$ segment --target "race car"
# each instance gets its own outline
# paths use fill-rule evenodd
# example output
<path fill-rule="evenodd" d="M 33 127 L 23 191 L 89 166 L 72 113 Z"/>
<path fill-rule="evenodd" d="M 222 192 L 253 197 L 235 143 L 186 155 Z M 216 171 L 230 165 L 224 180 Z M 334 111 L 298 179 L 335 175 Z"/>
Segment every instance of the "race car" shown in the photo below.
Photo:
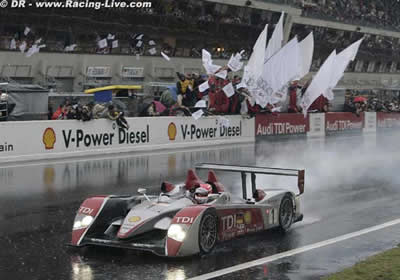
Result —
<path fill-rule="evenodd" d="M 194 170 L 189 170 L 187 178 L 184 184 L 176 185 L 163 181 L 161 188 L 161 193 L 157 196 L 146 195 L 146 189 L 139 189 L 140 196 L 98 196 L 86 199 L 80 207 L 76 215 L 73 226 L 71 245 L 77 247 L 92 245 L 97 246 L 106 246 L 149 251 L 157 255 L 171 257 L 180 257 L 210 253 L 215 247 L 220 242 L 253 233 L 274 228 L 279 228 L 285 232 L 296 222 L 302 221 L 303 215 L 300 210 L 300 197 L 304 192 L 305 170 L 213 164 L 204 163 L 196 166 L 197 170 L 208 169 L 208 176 L 207 181 L 202 181 Z M 256 188 L 256 175 L 273 175 L 297 177 L 298 194 L 288 190 L 268 188 Z M 226 191 L 224 185 L 217 179 L 215 171 L 241 173 L 242 197 L 237 197 Z M 250 173 L 252 196 L 247 198 L 247 177 Z"/>

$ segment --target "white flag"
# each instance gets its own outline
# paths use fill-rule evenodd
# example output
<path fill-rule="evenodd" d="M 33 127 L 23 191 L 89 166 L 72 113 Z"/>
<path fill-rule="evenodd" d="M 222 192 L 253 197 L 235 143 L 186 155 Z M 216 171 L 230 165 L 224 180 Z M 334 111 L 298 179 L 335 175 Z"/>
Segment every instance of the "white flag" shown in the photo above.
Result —
<path fill-rule="evenodd" d="M 112 48 L 118 48 L 118 40 L 114 40 L 112 43 Z"/>
<path fill-rule="evenodd" d="M 156 44 L 154 40 L 150 40 L 149 43 L 150 46 L 155 46 Z"/>
<path fill-rule="evenodd" d="M 228 63 L 228 67 L 234 72 L 237 72 L 241 70 L 243 66 L 243 62 L 241 62 L 242 56 L 241 57 L 240 53 L 236 53 L 234 57 L 233 53 Z"/>
<path fill-rule="evenodd" d="M 157 51 L 156 52 L 156 48 L 152 48 L 148 50 L 151 55 L 155 55 Z"/>
<path fill-rule="evenodd" d="M 301 106 L 303 110 L 303 113 L 306 118 L 307 112 L 309 108 L 316 99 L 322 94 L 326 92 L 330 85 L 331 78 L 336 55 L 336 51 L 334 50 L 322 65 L 304 94 L 301 102 Z"/>
<path fill-rule="evenodd" d="M 283 37 L 283 26 L 284 12 L 282 12 L 281 16 L 278 22 L 270 39 L 267 46 L 265 56 L 265 61 L 269 59 L 271 57 L 282 47 Z"/>
<path fill-rule="evenodd" d="M 202 49 L 202 59 L 203 65 L 205 64 L 209 64 L 209 62 L 212 62 L 212 58 L 211 54 L 207 51 L 208 50 Z"/>
<path fill-rule="evenodd" d="M 310 70 L 312 62 L 314 47 L 314 43 L 313 32 L 311 32 L 306 38 L 299 43 L 299 76 L 298 78 L 300 79 L 308 74 Z"/>
<path fill-rule="evenodd" d="M 195 104 L 195 108 L 205 108 L 207 107 L 206 102 L 205 100 L 201 100 L 199 101 Z"/>
<path fill-rule="evenodd" d="M 28 35 L 31 30 L 29 27 L 25 27 L 24 34 L 26 37 Z"/>
<path fill-rule="evenodd" d="M 203 110 L 199 109 L 201 110 L 199 110 L 192 114 L 192 117 L 196 120 L 200 119 L 201 117 L 201 115 L 202 117 L 204 113 Z"/>
<path fill-rule="evenodd" d="M 199 91 L 201 92 L 205 92 L 208 88 L 209 90 L 209 85 L 208 81 L 206 81 L 200 85 L 199 86 Z"/>
<path fill-rule="evenodd" d="M 172 60 L 165 54 L 166 53 L 161 52 L 162 57 L 168 61 Z"/>
<path fill-rule="evenodd" d="M 98 47 L 101 48 L 106 48 L 108 46 L 107 41 L 106 39 L 101 39 L 103 40 L 98 41 Z"/>
<path fill-rule="evenodd" d="M 40 49 L 39 48 L 37 45 L 34 45 L 30 48 L 29 49 L 26 54 L 26 57 L 30 57 L 34 54 L 39 52 Z"/>
<path fill-rule="evenodd" d="M 222 70 L 224 71 L 221 71 L 215 74 L 215 76 L 216 76 L 222 79 L 226 79 L 228 73 L 227 70 Z"/>
<path fill-rule="evenodd" d="M 15 50 L 16 48 L 16 40 L 13 38 L 10 43 L 10 47 L 8 47 L 12 50 Z"/>
<path fill-rule="evenodd" d="M 264 29 L 259 36 L 253 48 L 253 51 L 245 69 L 243 80 L 246 82 L 251 78 L 255 81 L 262 75 L 264 62 L 265 58 L 266 45 L 268 29 L 268 25 L 266 25 Z"/>
<path fill-rule="evenodd" d="M 230 83 L 226 85 L 223 89 L 223 90 L 228 98 L 229 98 L 235 94 L 235 91 L 233 87 L 232 83 Z"/>
<path fill-rule="evenodd" d="M 335 88 L 338 83 L 343 76 L 346 69 L 349 63 L 354 60 L 358 52 L 361 43 L 362 43 L 363 39 L 361 39 L 354 43 L 338 54 L 336 55 L 334 64 L 333 66 L 334 68 L 331 75 L 332 75 L 331 80 L 329 84 L 329 87 L 325 93 L 324 91 L 324 96 L 329 100 L 333 100 L 333 97 L 334 98 L 332 89 Z"/>
<path fill-rule="evenodd" d="M 66 45 L 65 50 L 66 52 L 70 52 L 74 51 L 74 50 L 77 46 L 77 44 L 73 44 L 69 46 L 67 46 Z"/>

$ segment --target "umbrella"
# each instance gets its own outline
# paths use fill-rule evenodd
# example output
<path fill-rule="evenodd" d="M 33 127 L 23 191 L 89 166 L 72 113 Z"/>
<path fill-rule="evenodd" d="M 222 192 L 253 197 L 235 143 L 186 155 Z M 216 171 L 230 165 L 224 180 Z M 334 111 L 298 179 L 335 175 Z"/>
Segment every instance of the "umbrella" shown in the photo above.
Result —
<path fill-rule="evenodd" d="M 176 86 L 168 86 L 167 88 L 170 90 L 172 97 L 176 102 L 177 100 L 177 98 L 178 90 Z"/>
<path fill-rule="evenodd" d="M 362 96 L 358 96 L 354 98 L 353 102 L 355 103 L 360 102 L 360 103 L 368 101 L 366 100 L 368 99 Z"/>
<path fill-rule="evenodd" d="M 155 108 L 156 112 L 161 113 L 165 111 L 166 109 L 166 108 L 161 102 L 157 101 L 153 101 L 153 103 L 155 106 Z"/>

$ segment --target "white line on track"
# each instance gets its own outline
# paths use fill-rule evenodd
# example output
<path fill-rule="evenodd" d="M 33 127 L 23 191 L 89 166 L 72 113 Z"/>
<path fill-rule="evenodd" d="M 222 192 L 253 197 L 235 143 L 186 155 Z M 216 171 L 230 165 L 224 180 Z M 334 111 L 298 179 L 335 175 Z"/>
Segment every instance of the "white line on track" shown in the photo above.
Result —
<path fill-rule="evenodd" d="M 223 269 L 201 275 L 187 279 L 190 280 L 204 280 L 222 276 L 228 274 L 242 270 L 261 265 L 278 260 L 283 258 L 288 257 L 333 244 L 353 238 L 386 228 L 400 224 L 400 218 L 385 223 L 367 228 L 362 230 L 347 234 L 323 241 L 308 245 L 298 248 L 281 253 L 237 265 Z"/>

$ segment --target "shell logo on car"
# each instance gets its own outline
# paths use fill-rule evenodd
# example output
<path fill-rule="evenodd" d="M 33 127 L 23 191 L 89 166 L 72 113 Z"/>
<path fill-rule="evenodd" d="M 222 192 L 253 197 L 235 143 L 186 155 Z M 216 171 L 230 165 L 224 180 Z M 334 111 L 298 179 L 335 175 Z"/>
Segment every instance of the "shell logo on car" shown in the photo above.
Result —
<path fill-rule="evenodd" d="M 170 141 L 174 141 L 176 139 L 177 131 L 176 125 L 173 122 L 169 124 L 168 129 L 168 133 L 169 139 Z"/>
<path fill-rule="evenodd" d="M 133 216 L 131 217 L 130 217 L 128 221 L 131 223 L 136 223 L 140 221 L 141 219 L 141 218 L 137 216 Z"/>
<path fill-rule="evenodd" d="M 54 130 L 52 129 L 54 128 L 46 128 L 46 129 L 43 134 L 43 140 L 42 138 L 46 150 L 50 150 L 54 149 L 54 146 L 56 142 L 56 135 Z"/>

